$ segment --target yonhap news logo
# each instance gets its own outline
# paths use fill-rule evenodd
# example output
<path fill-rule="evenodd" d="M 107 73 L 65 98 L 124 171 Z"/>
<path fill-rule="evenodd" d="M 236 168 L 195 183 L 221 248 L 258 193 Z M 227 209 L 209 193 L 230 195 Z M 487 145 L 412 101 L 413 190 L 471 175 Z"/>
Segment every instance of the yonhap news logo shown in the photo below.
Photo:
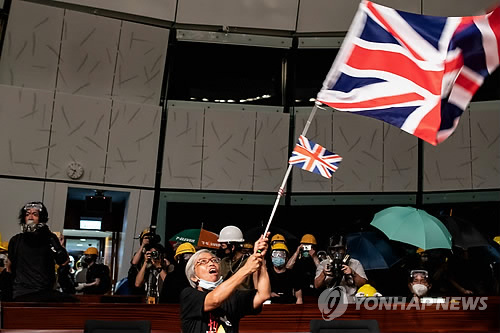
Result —
<path fill-rule="evenodd" d="M 488 297 L 453 297 L 425 298 L 419 299 L 415 297 L 408 298 L 404 297 L 351 297 L 352 308 L 359 311 L 362 307 L 365 310 L 404 310 L 415 311 L 424 310 L 428 307 L 432 307 L 438 310 L 450 311 L 465 310 L 486 310 Z M 324 321 L 330 321 L 343 315 L 347 309 L 349 303 L 345 288 L 338 285 L 337 287 L 325 289 L 319 296 L 318 301 L 318 306 Z"/>
<path fill-rule="evenodd" d="M 318 306 L 324 320 L 326 321 L 330 321 L 344 314 L 347 308 L 348 304 L 345 287 L 340 286 L 331 288 L 325 289 L 320 295 L 318 299 Z"/>

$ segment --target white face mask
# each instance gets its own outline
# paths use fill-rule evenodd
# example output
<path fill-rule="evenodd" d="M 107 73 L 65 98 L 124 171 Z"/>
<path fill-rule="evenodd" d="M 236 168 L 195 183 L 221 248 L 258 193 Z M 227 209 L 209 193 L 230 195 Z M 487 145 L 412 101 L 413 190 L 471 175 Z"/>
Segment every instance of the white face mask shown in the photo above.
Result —
<path fill-rule="evenodd" d="M 412 289 L 415 294 L 420 297 L 426 294 L 428 290 L 427 286 L 426 286 L 422 284 L 414 284 L 413 286 L 412 284 Z"/>
<path fill-rule="evenodd" d="M 202 278 L 197 278 L 199 279 L 198 284 L 199 287 L 206 290 L 213 290 L 223 282 L 223 280 L 221 276 L 216 282 L 213 282 L 201 279 Z"/>

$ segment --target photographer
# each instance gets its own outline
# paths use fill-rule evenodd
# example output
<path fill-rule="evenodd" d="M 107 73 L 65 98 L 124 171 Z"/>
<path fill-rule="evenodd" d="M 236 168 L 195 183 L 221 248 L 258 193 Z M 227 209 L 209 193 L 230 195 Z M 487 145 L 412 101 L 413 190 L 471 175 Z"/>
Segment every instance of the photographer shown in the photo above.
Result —
<path fill-rule="evenodd" d="M 298 280 L 303 296 L 317 296 L 317 291 L 314 287 L 314 283 L 315 273 L 320 263 L 316 251 L 317 242 L 315 236 L 311 234 L 304 234 L 300 241 L 300 244 L 295 252 L 287 262 L 286 267 L 289 270 L 293 270 L 293 274 Z"/>
<path fill-rule="evenodd" d="M 133 259 L 132 257 L 131 264 L 134 265 L 139 265 L 141 262 L 143 258 L 144 252 L 144 247 L 148 244 L 158 244 L 161 240 L 160 236 L 156 234 L 155 229 L 156 231 L 156 226 L 151 226 L 148 228 L 144 229 L 141 233 L 139 237 L 140 241 L 140 246 L 139 250 L 135 253 Z"/>
<path fill-rule="evenodd" d="M 144 262 L 135 279 L 135 287 L 140 288 L 145 292 L 147 299 L 147 303 L 152 304 L 158 303 L 159 296 L 161 292 L 163 284 L 169 270 L 165 259 L 163 246 L 159 244 L 153 245 L 149 244 L 144 247 L 145 251 L 144 258 L 145 258 Z"/>
<path fill-rule="evenodd" d="M 48 220 L 48 211 L 42 202 L 29 202 L 20 209 L 19 219 L 22 232 L 12 237 L 8 247 L 8 270 L 12 273 L 13 283 L 13 300 L 21 302 L 63 302 L 67 301 L 72 302 L 77 300 L 70 295 L 58 292 L 54 289 L 56 280 L 55 265 L 64 266 L 69 263 L 69 255 L 55 234 L 51 232 L 46 224 Z"/>
<path fill-rule="evenodd" d="M 341 235 L 335 235 L 329 238 L 328 258 L 321 262 L 317 269 L 314 284 L 317 289 L 325 288 L 325 287 L 329 288 L 337 286 L 341 286 L 345 288 L 348 296 L 353 296 L 356 294 L 356 290 L 367 282 L 367 278 L 362 265 L 358 260 L 349 257 L 346 253 L 346 247 L 344 237 Z"/>

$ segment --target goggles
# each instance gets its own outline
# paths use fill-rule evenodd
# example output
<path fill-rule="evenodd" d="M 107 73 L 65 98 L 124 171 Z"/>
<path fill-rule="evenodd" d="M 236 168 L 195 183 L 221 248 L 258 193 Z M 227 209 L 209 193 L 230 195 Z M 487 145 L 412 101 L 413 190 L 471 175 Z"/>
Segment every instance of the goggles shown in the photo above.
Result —
<path fill-rule="evenodd" d="M 35 209 L 39 209 L 37 210 L 42 211 L 43 208 L 41 204 L 37 203 L 29 203 L 24 206 L 24 210 Z"/>
<path fill-rule="evenodd" d="M 271 254 L 272 257 L 279 258 L 286 258 L 286 252 L 282 250 L 273 250 Z"/>
<path fill-rule="evenodd" d="M 428 276 L 428 271 L 424 270 L 412 270 L 410 273 L 410 277 L 413 278 L 418 274 L 422 274 L 427 280 Z"/>

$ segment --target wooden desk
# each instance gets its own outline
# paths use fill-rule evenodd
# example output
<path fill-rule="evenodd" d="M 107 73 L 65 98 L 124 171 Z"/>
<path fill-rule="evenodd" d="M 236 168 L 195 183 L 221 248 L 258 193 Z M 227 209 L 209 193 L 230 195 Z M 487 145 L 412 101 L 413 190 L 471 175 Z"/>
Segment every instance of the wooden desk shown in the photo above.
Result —
<path fill-rule="evenodd" d="M 117 303 L 113 304 L 93 303 L 59 304 L 37 303 L 11 303 L 3 302 L 1 306 L 4 332 L 14 332 L 13 329 L 21 329 L 25 332 L 44 332 L 57 332 L 53 330 L 67 330 L 60 333 L 74 333 L 81 332 L 87 319 L 109 320 L 151 320 L 153 330 L 164 333 L 171 332 L 180 333 L 179 306 L 163 304 L 154 305 L 142 304 L 127 304 Z M 470 332 L 500 332 L 500 297 L 491 297 L 486 301 L 487 308 L 483 310 L 466 310 L 462 309 L 452 310 L 436 309 L 436 305 L 426 305 L 425 309 L 418 310 L 413 308 L 409 310 L 398 309 L 392 310 L 381 309 L 369 310 L 362 306 L 357 310 L 355 304 L 350 304 L 344 314 L 337 319 L 344 320 L 377 319 L 379 323 L 380 331 L 388 333 L 417 332 L 427 333 L 432 332 Z M 263 332 L 309 332 L 309 324 L 312 319 L 322 319 L 317 304 L 291 305 L 270 304 L 264 306 L 262 313 L 257 316 L 247 316 L 240 322 L 240 332 L 244 333 Z"/>

